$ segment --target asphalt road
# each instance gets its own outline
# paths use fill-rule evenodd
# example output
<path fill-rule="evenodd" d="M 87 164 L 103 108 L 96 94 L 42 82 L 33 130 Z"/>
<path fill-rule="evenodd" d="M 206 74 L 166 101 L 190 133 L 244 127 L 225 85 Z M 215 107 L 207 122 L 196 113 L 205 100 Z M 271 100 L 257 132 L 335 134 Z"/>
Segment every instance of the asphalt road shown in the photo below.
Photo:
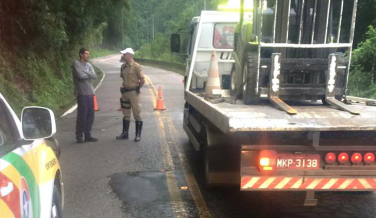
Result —
<path fill-rule="evenodd" d="M 195 152 L 182 128 L 183 110 L 184 103 L 182 77 L 176 73 L 145 66 L 143 68 L 148 81 L 141 91 L 142 116 L 144 123 L 141 141 L 137 143 L 133 141 L 135 126 L 132 120 L 130 130 L 130 140 L 116 140 L 115 136 L 120 134 L 122 126 L 122 113 L 119 109 L 119 90 L 121 83 L 119 75 L 119 54 L 94 60 L 95 65 L 101 68 L 105 73 L 105 79 L 97 91 L 98 108 L 92 134 L 100 139 L 98 143 L 75 144 L 75 127 L 76 111 L 58 120 L 57 138 L 62 146 L 62 153 L 60 160 L 65 188 L 65 203 L 64 214 L 65 218 L 143 217 L 280 217 L 376 217 L 376 200 L 374 192 L 360 193 L 321 193 L 317 195 L 319 202 L 317 207 L 303 207 L 304 193 L 294 192 L 240 192 L 238 187 L 216 188 L 208 190 L 204 187 L 202 154 Z M 154 111 L 158 86 L 163 87 L 163 96 L 167 111 Z"/>

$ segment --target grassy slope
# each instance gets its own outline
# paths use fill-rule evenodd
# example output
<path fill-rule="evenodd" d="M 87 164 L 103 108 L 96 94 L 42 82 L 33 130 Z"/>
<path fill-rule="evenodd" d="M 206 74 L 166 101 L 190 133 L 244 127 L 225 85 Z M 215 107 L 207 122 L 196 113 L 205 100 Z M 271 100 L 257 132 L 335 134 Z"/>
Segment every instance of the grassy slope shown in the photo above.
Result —
<path fill-rule="evenodd" d="M 75 104 L 75 97 L 73 94 L 73 84 L 71 72 L 71 64 L 74 58 L 58 58 L 58 61 L 46 61 L 51 57 L 41 58 L 32 54 L 27 54 L 22 57 L 17 56 L 10 53 L 0 52 L 0 91 L 15 111 L 18 117 L 23 107 L 28 106 L 40 106 L 47 107 L 53 110 L 57 116 L 61 115 L 68 108 Z M 97 67 L 95 70 L 98 75 L 98 79 L 92 82 L 94 85 L 98 84 L 104 75 Z M 94 51 L 95 58 L 110 53 L 107 51 Z"/>
<path fill-rule="evenodd" d="M 114 51 L 106 49 L 95 49 L 91 51 L 90 52 L 90 57 L 93 58 L 103 57 L 105 56 L 115 54 L 120 52 L 118 51 Z"/>

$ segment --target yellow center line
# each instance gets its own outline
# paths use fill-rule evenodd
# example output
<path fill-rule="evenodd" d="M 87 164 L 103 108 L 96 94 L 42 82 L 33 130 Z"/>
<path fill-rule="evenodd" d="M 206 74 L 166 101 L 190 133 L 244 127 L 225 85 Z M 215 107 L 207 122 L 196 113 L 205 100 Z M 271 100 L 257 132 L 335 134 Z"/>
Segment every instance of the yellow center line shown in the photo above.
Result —
<path fill-rule="evenodd" d="M 192 196 L 199 211 L 201 216 L 207 218 L 211 217 L 210 213 L 208 209 L 199 187 L 187 162 L 185 156 L 182 152 L 177 143 L 173 143 L 175 147 L 175 148 L 178 152 L 178 156 L 181 164 L 182 164 L 182 168 L 190 191 Z M 177 132 L 174 126 L 170 117 L 166 115 L 166 117 L 168 124 L 169 129 L 170 129 L 173 141 L 175 142 L 177 141 L 175 137 L 177 134 Z"/>
<path fill-rule="evenodd" d="M 156 96 L 158 95 L 154 92 L 156 91 L 154 86 L 151 82 L 149 77 L 145 75 L 144 74 L 145 78 L 145 83 L 150 87 L 148 87 L 150 92 L 153 105 L 154 106 L 156 106 L 156 100 L 155 96 Z"/>
<path fill-rule="evenodd" d="M 200 213 L 200 217 L 209 218 L 211 217 L 210 213 L 208 209 L 205 201 L 200 190 L 198 185 L 188 164 L 185 156 L 179 147 L 177 143 L 177 138 L 176 140 L 177 133 L 176 129 L 173 124 L 171 118 L 168 114 L 165 114 L 165 118 L 167 121 L 168 127 L 170 131 L 172 140 L 174 142 L 173 144 L 178 154 L 179 160 L 182 166 L 183 172 L 185 176 L 191 195 L 192 196 L 197 207 Z M 155 92 L 154 93 L 155 98 L 157 98 L 157 90 L 152 83 L 150 79 L 146 76 L 145 76 L 147 83 L 149 86 L 153 91 L 149 89 L 151 93 Z M 160 113 L 157 114 L 160 116 Z"/>
<path fill-rule="evenodd" d="M 170 168 L 173 170 L 166 171 L 165 176 L 166 174 L 166 180 L 171 203 L 172 210 L 174 214 L 174 217 L 188 217 L 187 211 L 184 205 L 175 175 L 173 169 L 174 169 L 174 165 L 169 147 L 167 140 L 166 133 L 161 115 L 159 111 L 157 111 L 158 121 L 159 127 L 158 129 L 160 140 L 163 146 L 166 157 L 167 165 L 170 170 Z M 150 92 L 152 97 L 153 105 L 155 105 L 156 100 L 155 100 L 152 85 L 149 78 L 145 76 L 146 80 L 146 83 L 149 87 Z"/>
<path fill-rule="evenodd" d="M 166 156 L 167 160 L 166 166 L 167 164 L 168 168 L 174 168 L 174 164 L 172 160 L 172 158 L 169 147 L 166 137 L 165 130 L 162 118 L 159 111 L 156 111 L 158 116 L 158 123 L 160 128 L 158 128 L 159 136 L 165 151 L 164 151 L 167 157 Z M 153 92 L 153 90 L 151 87 L 149 78 L 145 76 L 146 78 L 146 84 L 149 86 L 149 90 L 152 97 L 153 105 L 155 105 L 156 100 L 155 100 Z"/>

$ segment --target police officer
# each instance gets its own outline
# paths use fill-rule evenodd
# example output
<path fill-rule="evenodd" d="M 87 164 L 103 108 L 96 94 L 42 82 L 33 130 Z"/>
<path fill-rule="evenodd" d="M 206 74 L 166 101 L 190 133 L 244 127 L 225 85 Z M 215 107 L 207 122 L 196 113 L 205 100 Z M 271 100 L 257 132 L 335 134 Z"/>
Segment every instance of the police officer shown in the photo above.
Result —
<path fill-rule="evenodd" d="M 121 103 L 123 110 L 124 117 L 123 118 L 123 130 L 121 134 L 115 138 L 120 139 L 128 139 L 128 132 L 130 123 L 131 113 L 132 108 L 134 118 L 136 121 L 136 135 L 134 141 L 140 141 L 143 122 L 140 116 L 141 109 L 139 100 L 140 88 L 144 85 L 145 81 L 141 66 L 135 62 L 133 58 L 134 52 L 132 48 L 127 48 L 120 52 L 123 54 L 121 60 L 124 60 L 125 62 L 121 67 L 121 71 L 120 76 L 123 80 L 121 91 L 122 96 L 121 99 Z"/>

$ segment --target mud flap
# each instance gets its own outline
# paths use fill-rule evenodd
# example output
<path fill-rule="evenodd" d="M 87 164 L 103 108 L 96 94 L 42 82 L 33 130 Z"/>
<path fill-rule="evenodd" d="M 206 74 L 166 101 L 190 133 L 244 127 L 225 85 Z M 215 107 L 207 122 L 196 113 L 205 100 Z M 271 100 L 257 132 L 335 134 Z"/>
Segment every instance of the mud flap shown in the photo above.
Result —
<path fill-rule="evenodd" d="M 236 141 L 231 136 L 224 134 L 218 130 L 213 127 L 208 127 L 208 125 L 205 125 L 205 130 L 206 144 L 204 149 L 205 167 L 205 175 L 206 185 L 209 187 L 213 186 L 234 185 L 240 185 L 240 146 L 241 145 L 237 146 Z"/>
<path fill-rule="evenodd" d="M 304 206 L 316 206 L 318 202 L 317 198 L 316 200 L 315 197 L 315 192 L 313 191 L 307 191 L 306 194 L 306 198 L 304 202 Z"/>

